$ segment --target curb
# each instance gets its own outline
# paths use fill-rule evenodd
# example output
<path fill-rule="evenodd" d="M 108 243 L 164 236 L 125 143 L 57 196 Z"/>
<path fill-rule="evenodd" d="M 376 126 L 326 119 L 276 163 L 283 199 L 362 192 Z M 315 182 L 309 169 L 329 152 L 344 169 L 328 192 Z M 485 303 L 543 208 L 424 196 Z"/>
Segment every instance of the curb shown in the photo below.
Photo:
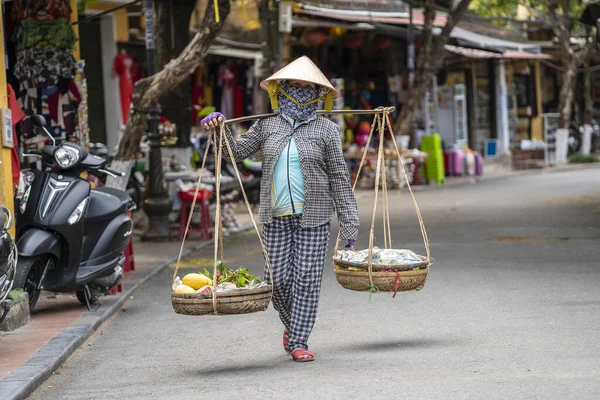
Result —
<path fill-rule="evenodd" d="M 131 287 L 126 290 L 105 308 L 101 307 L 96 311 L 84 313 L 74 321 L 71 325 L 55 336 L 41 348 L 26 362 L 0 381 L 0 399 L 7 400 L 20 400 L 25 399 L 32 393 L 58 369 L 68 358 L 78 348 L 108 319 L 120 309 L 123 305 L 138 288 L 171 264 L 177 261 L 177 257 L 173 257 L 165 261 L 155 263 L 147 275 L 134 283 Z M 183 251 L 182 258 L 209 245 L 212 241 L 205 241 Z M 241 233 L 253 228 L 252 224 L 241 227 L 236 233 Z M 77 324 L 78 320 L 83 322 Z"/>
<path fill-rule="evenodd" d="M 496 175 L 485 177 L 466 177 L 459 181 L 450 183 L 447 179 L 444 184 L 440 185 L 430 184 L 431 185 L 412 186 L 413 192 L 423 192 L 433 190 L 448 189 L 470 185 L 479 184 L 504 180 L 518 177 L 562 173 L 586 170 L 591 169 L 600 169 L 600 163 L 591 163 L 589 164 L 578 164 L 570 166 L 525 170 L 508 174 Z"/>

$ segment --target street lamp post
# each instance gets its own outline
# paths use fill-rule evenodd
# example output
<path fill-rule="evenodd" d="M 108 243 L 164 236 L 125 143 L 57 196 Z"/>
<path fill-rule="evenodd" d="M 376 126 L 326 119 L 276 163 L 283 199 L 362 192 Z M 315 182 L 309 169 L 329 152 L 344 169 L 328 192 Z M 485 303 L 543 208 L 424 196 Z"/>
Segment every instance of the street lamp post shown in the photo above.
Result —
<path fill-rule="evenodd" d="M 158 126 L 161 112 L 160 106 L 154 101 L 149 110 L 147 110 L 148 116 L 148 136 L 150 144 L 148 195 L 143 204 L 143 208 L 149 219 L 149 225 L 147 230 L 143 236 L 143 240 L 160 240 L 169 239 L 169 223 L 168 216 L 172 209 L 172 202 L 167 193 L 164 186 L 164 177 L 162 165 L 162 158 L 160 146 L 160 136 L 158 130 Z M 145 38 L 147 54 L 147 65 L 149 77 L 155 75 L 157 70 L 156 63 L 156 55 L 154 21 L 153 0 L 145 0 L 144 6 L 145 24 Z"/>

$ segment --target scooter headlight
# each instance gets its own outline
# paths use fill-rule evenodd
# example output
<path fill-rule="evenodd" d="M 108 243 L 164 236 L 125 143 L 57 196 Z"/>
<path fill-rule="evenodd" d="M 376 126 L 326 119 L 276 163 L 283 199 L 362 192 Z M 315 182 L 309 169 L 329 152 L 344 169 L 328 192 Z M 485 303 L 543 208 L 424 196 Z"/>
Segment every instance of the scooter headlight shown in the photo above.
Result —
<path fill-rule="evenodd" d="M 26 190 L 22 197 L 20 201 L 20 208 L 19 206 L 20 212 L 23 214 L 25 212 L 27 204 L 31 189 L 31 186 L 29 186 Z"/>
<path fill-rule="evenodd" d="M 54 153 L 54 157 L 57 163 L 62 169 L 66 169 L 71 167 L 75 165 L 80 159 L 80 152 L 77 148 L 70 146 L 66 145 L 62 145 L 56 149 Z"/>
<path fill-rule="evenodd" d="M 68 224 L 72 225 L 78 222 L 83 214 L 84 213 L 86 204 L 88 199 L 86 198 L 77 206 L 71 215 L 68 220 Z"/>

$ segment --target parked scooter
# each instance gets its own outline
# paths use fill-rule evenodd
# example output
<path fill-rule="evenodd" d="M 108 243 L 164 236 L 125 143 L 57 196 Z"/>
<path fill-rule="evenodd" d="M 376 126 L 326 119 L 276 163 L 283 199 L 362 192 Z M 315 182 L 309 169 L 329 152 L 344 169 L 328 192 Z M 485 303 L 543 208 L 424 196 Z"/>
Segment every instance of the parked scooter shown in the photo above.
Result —
<path fill-rule="evenodd" d="M 11 302 L 7 298 L 13 286 L 18 255 L 16 247 L 8 231 L 11 229 L 13 222 L 13 217 L 9 209 L 2 206 L 2 214 L 0 214 L 0 324 L 2 322 L 10 310 L 11 306 Z"/>
<path fill-rule="evenodd" d="M 30 310 L 34 308 L 42 290 L 58 292 L 75 292 L 79 301 L 91 309 L 91 304 L 99 303 L 98 298 L 101 294 L 106 294 L 119 283 L 123 275 L 124 251 L 129 242 L 133 227 L 130 215 L 135 207 L 127 193 L 111 188 L 103 187 L 92 191 L 90 182 L 80 177 L 82 172 L 115 176 L 122 176 L 121 172 L 110 169 L 105 159 L 89 154 L 85 148 L 77 144 L 66 142 L 57 145 L 46 128 L 46 121 L 42 115 L 33 115 L 32 120 L 36 127 L 43 130 L 55 144 L 45 146 L 41 152 L 31 152 L 31 156 L 39 156 L 48 168 L 36 177 L 21 199 L 19 208 L 17 246 L 19 255 L 14 286 L 25 290 L 29 295 Z"/>

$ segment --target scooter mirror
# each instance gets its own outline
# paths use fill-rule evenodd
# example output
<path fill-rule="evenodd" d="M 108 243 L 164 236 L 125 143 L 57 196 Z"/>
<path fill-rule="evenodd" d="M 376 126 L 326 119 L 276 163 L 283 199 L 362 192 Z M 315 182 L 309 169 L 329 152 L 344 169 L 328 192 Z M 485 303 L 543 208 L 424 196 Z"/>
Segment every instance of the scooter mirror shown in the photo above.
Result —
<path fill-rule="evenodd" d="M 35 114 L 32 116 L 32 120 L 35 126 L 39 128 L 44 128 L 47 126 L 47 122 L 45 118 L 41 115 L 37 114 Z"/>
<path fill-rule="evenodd" d="M 47 124 L 47 122 L 44 116 L 38 114 L 34 114 L 31 118 L 35 126 L 43 130 L 46 135 L 52 140 L 54 146 L 56 146 L 56 142 L 54 138 L 46 128 Z"/>

